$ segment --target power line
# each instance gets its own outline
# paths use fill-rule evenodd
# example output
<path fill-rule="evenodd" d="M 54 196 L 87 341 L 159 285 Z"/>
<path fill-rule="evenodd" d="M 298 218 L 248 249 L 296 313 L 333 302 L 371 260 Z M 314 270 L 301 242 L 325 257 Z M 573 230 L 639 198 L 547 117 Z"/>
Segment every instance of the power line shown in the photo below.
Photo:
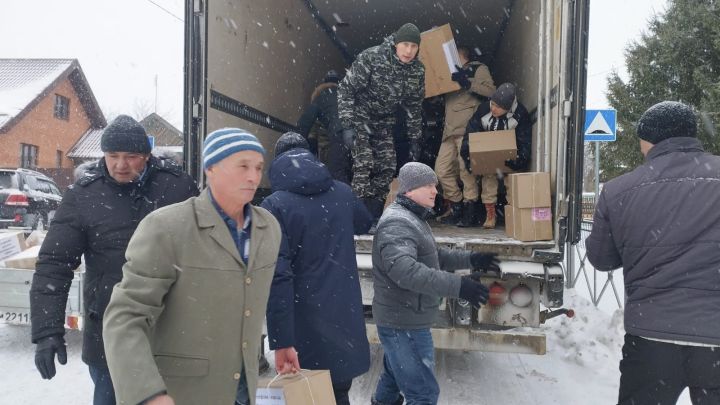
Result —
<path fill-rule="evenodd" d="M 158 4 L 152 0 L 146 0 L 151 3 L 166 13 L 173 17 L 179 21 L 184 23 L 184 20 L 165 8 Z"/>

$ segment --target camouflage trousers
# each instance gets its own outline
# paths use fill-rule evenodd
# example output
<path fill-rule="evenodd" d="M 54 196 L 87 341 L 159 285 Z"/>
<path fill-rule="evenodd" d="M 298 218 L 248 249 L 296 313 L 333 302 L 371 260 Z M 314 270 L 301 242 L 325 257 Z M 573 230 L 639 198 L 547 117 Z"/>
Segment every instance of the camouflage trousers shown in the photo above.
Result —
<path fill-rule="evenodd" d="M 352 189 L 359 198 L 371 198 L 384 201 L 389 191 L 389 187 L 396 169 L 396 157 L 393 140 L 392 129 L 394 124 L 394 120 L 385 120 L 378 122 L 364 124 L 357 126 L 357 136 L 352 150 L 353 168 Z"/>

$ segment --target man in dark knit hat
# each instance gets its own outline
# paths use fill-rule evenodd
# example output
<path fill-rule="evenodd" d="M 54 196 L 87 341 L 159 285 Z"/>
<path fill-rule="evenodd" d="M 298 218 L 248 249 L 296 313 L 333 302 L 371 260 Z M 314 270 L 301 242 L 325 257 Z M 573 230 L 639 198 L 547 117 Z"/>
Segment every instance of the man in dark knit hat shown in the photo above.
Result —
<path fill-rule="evenodd" d="M 649 108 L 639 119 L 637 132 L 646 162 L 631 172 L 605 183 L 595 211 L 592 232 L 586 241 L 588 259 L 597 270 L 608 271 L 622 267 L 625 287 L 624 327 L 626 332 L 620 365 L 619 404 L 674 404 L 682 391 L 688 386 L 693 404 L 720 404 L 720 271 L 720 211 L 717 206 L 720 193 L 720 157 L 706 153 L 696 136 L 697 128 L 695 113 L 688 105 L 672 101 L 664 101 Z"/>
<path fill-rule="evenodd" d="M 199 196 L 154 212 L 143 219 L 128 245 L 122 281 L 115 286 L 104 319 L 104 335 L 108 361 L 119 402 L 125 404 L 214 404 L 253 403 L 258 377 L 258 352 L 267 302 L 281 240 L 280 228 L 274 217 L 265 209 L 251 205 L 263 173 L 265 149 L 253 134 L 238 128 L 223 128 L 208 134 L 203 143 L 203 164 L 207 187 Z"/>
<path fill-rule="evenodd" d="M 422 102 L 424 98 L 424 67 L 417 57 L 421 40 L 420 31 L 414 24 L 407 23 L 385 39 L 382 44 L 365 50 L 360 53 L 338 88 L 338 111 L 343 129 L 343 140 L 352 149 L 353 167 L 352 185 L 354 193 L 363 199 L 370 212 L 377 218 L 382 214 L 385 199 L 389 190 L 389 185 L 396 171 L 396 156 L 393 141 L 393 129 L 398 113 L 406 115 L 407 134 L 410 145 L 411 160 L 418 160 L 420 153 L 420 143 L 422 132 Z"/>
<path fill-rule="evenodd" d="M 469 155 L 469 134 L 474 132 L 497 131 L 514 129 L 515 133 L 517 149 L 517 155 L 515 159 L 507 160 L 504 165 L 515 171 L 525 171 L 529 167 L 531 151 L 532 133 L 532 123 L 526 107 L 518 101 L 515 86 L 510 83 L 503 83 L 496 90 L 488 101 L 480 105 L 468 122 L 461 148 L 461 155 L 465 162 L 465 170 L 472 170 Z M 498 174 L 483 174 L 481 178 L 482 191 L 480 196 L 486 212 L 486 218 L 483 224 L 484 229 L 495 229 L 496 221 L 496 213 L 495 206 L 497 202 L 498 186 Z M 463 206 L 463 217 L 458 225 L 464 227 L 470 227 L 476 224 L 478 217 L 474 202 Z"/>
<path fill-rule="evenodd" d="M 448 249 L 437 245 L 427 220 L 432 214 L 438 180 L 432 168 L 419 162 L 409 162 L 399 170 L 397 198 L 380 217 L 373 243 L 372 254 L 374 293 L 372 312 L 384 353 L 384 369 L 381 375 L 372 401 L 373 405 L 399 405 L 406 399 L 408 404 L 436 404 L 440 389 L 434 375 L 434 349 L 430 329 L 439 314 L 438 308 L 442 297 L 462 298 L 477 308 L 488 300 L 488 289 L 479 280 L 486 271 L 499 271 L 498 262 L 494 254 Z M 452 272 L 459 269 L 474 269 L 470 276 L 461 276 Z"/>
<path fill-rule="evenodd" d="M 104 157 L 72 185 L 65 193 L 40 250 L 30 293 L 32 334 L 32 341 L 37 344 L 35 363 L 42 377 L 50 380 L 55 374 L 55 354 L 62 365 L 67 359 L 64 337 L 65 312 L 69 289 L 76 269 L 84 256 L 85 269 L 84 284 L 84 319 L 82 360 L 86 363 L 95 386 L 93 404 L 115 404 L 114 391 L 107 365 L 102 336 L 102 320 L 113 286 L 120 281 L 128 243 L 140 221 L 155 209 L 182 201 L 198 194 L 197 183 L 170 160 L 161 160 L 151 155 L 149 140 L 143 127 L 131 117 L 122 114 L 109 124 L 101 136 L 101 147 Z"/>

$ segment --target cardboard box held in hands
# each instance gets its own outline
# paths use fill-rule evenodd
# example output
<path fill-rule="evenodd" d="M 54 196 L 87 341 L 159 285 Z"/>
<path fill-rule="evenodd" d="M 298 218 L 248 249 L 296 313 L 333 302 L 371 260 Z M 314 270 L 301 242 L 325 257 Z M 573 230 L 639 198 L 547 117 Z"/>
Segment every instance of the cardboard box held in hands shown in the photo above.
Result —
<path fill-rule="evenodd" d="M 418 57 L 425 67 L 425 98 L 431 97 L 459 90 L 462 87 L 456 82 L 452 81 L 451 74 L 457 70 L 455 65 L 459 65 L 459 60 L 456 46 L 451 29 L 449 24 L 446 24 L 421 33 L 421 44 Z"/>
<path fill-rule="evenodd" d="M 329 370 L 302 370 L 301 372 L 279 376 L 272 378 L 263 378 L 258 381 L 256 393 L 256 405 L 336 405 Z"/>
<path fill-rule="evenodd" d="M 505 165 L 505 161 L 517 158 L 517 147 L 516 143 L 515 130 L 511 130 L 490 131 L 470 133 L 468 140 L 472 174 L 477 175 L 503 173 L 510 173 L 514 171 Z"/>

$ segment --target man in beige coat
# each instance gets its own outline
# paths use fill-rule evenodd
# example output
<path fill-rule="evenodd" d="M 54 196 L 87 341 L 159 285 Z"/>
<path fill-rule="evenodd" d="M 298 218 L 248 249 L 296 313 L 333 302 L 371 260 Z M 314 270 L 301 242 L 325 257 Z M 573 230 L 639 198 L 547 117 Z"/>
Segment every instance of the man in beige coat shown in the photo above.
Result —
<path fill-rule="evenodd" d="M 104 319 L 104 338 L 108 364 L 119 404 L 232 404 L 237 397 L 249 397 L 253 405 L 258 376 L 258 353 L 263 321 L 281 239 L 279 224 L 268 211 L 250 204 L 262 176 L 265 151 L 256 137 L 240 129 L 226 128 L 210 133 L 204 142 L 203 161 L 208 187 L 198 197 L 155 211 L 142 221 L 129 243 L 121 282 L 115 287 Z"/>
<path fill-rule="evenodd" d="M 470 226 L 475 215 L 475 208 L 479 193 L 475 176 L 465 169 L 465 164 L 459 153 L 467 123 L 481 102 L 488 99 L 496 89 L 487 65 L 477 62 L 470 62 L 470 52 L 468 48 L 458 47 L 459 60 L 462 67 L 452 75 L 452 79 L 460 84 L 461 89 L 445 95 L 445 122 L 442 141 L 435 164 L 435 171 L 442 188 L 444 198 L 450 201 L 450 213 L 441 220 L 446 224 Z M 463 181 L 462 191 L 458 184 L 458 178 Z"/>

